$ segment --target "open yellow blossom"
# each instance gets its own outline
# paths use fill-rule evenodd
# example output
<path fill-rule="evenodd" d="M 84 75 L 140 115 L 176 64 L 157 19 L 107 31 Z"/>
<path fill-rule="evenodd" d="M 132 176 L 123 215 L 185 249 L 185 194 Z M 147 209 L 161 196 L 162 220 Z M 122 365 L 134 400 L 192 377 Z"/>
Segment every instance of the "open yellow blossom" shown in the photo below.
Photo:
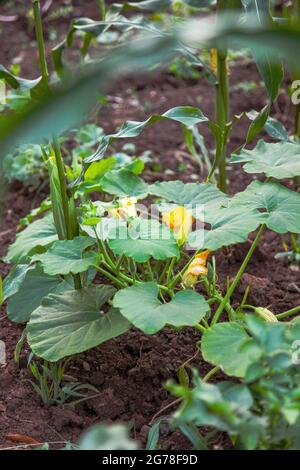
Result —
<path fill-rule="evenodd" d="M 200 276 L 206 276 L 208 272 L 208 269 L 206 265 L 208 256 L 209 256 L 209 250 L 206 250 L 201 253 L 195 256 L 194 260 L 193 260 L 183 276 L 183 283 L 186 287 L 190 287 L 194 286 L 197 281 L 199 275 Z"/>
<path fill-rule="evenodd" d="M 162 220 L 174 233 L 176 239 L 179 245 L 183 245 L 192 229 L 193 221 L 194 219 L 191 211 L 187 210 L 182 206 L 178 206 L 170 212 L 162 214 Z"/>
<path fill-rule="evenodd" d="M 119 200 L 119 207 L 110 209 L 109 214 L 113 217 L 125 220 L 128 218 L 137 216 L 136 205 L 137 201 L 136 197 L 124 197 Z"/>

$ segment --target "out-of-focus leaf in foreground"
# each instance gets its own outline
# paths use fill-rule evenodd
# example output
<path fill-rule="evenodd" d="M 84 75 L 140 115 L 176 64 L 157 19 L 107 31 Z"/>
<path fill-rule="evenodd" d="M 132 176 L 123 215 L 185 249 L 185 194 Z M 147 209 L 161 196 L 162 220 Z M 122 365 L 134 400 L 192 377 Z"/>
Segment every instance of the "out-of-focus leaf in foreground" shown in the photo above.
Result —
<path fill-rule="evenodd" d="M 246 25 L 240 25 L 232 19 L 225 22 L 218 22 L 217 26 L 214 21 L 203 19 L 182 25 L 176 30 L 169 31 L 162 37 L 149 36 L 141 40 L 133 41 L 128 45 L 115 49 L 99 62 L 94 62 L 86 65 L 77 73 L 75 79 L 65 82 L 55 90 L 52 96 L 45 92 L 45 96 L 41 95 L 39 103 L 30 105 L 24 108 L 22 112 L 0 117 L 0 140 L 2 148 L 2 156 L 14 145 L 39 142 L 43 139 L 51 138 L 53 134 L 59 134 L 73 126 L 82 119 L 95 102 L 98 94 L 105 92 L 120 75 L 131 74 L 160 63 L 166 57 L 172 55 L 178 46 L 178 41 L 183 42 L 186 46 L 209 47 L 214 47 L 220 44 L 238 48 L 250 48 L 255 51 L 256 57 L 264 57 L 267 50 L 271 59 L 275 64 L 283 58 L 292 65 L 298 67 L 297 60 L 300 41 L 300 30 L 287 24 L 269 24 L 265 26 L 254 24 L 249 20 Z"/>
<path fill-rule="evenodd" d="M 133 42 L 128 46 L 118 48 L 101 61 L 88 64 L 79 70 L 74 79 L 63 83 L 57 87 L 52 96 L 45 94 L 38 103 L 34 102 L 23 108 L 22 112 L 0 116 L 0 141 L 2 141 L 2 149 L 1 156 L 5 155 L 10 147 L 26 143 L 39 142 L 45 139 L 49 139 L 56 135 L 60 134 L 78 123 L 95 103 L 100 92 L 105 92 L 111 84 L 113 79 L 118 79 L 121 75 L 143 69 L 155 64 L 171 53 L 174 47 L 174 35 L 162 38 L 150 38 Z"/>

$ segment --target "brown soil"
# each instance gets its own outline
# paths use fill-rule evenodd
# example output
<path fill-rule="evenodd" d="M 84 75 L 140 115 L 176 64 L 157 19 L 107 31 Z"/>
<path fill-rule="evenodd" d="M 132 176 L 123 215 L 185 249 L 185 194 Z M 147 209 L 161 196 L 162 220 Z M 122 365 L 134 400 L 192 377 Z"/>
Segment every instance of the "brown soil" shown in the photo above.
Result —
<path fill-rule="evenodd" d="M 144 446 L 152 417 L 174 399 L 164 390 L 164 383 L 169 379 L 176 379 L 176 371 L 181 364 L 195 354 L 198 335 L 191 329 L 185 329 L 179 332 L 167 329 L 154 336 L 146 336 L 136 330 L 72 359 L 68 367 L 67 374 L 79 382 L 88 382 L 99 390 L 99 396 L 78 405 L 75 409 L 55 407 L 43 407 L 28 381 L 30 377 L 26 364 L 29 350 L 23 351 L 19 367 L 13 360 L 13 351 L 22 331 L 22 327 L 11 323 L 5 316 L 5 308 L 0 313 L 0 339 L 5 342 L 7 349 L 7 365 L 0 370 L 0 445 L 4 448 L 13 446 L 6 438 L 9 433 L 26 434 L 40 441 L 76 441 L 81 432 L 93 423 L 121 421 L 131 423 L 133 436 Z M 114 130 L 126 119 L 143 119 L 150 114 L 163 112 L 173 106 L 186 105 L 197 105 L 208 115 L 212 114 L 213 89 L 202 79 L 198 82 L 180 80 L 164 72 L 153 77 L 145 76 L 126 79 L 111 92 L 108 106 L 100 110 L 99 121 L 107 133 Z M 300 273 L 283 262 L 274 259 L 274 255 L 282 249 L 280 236 L 267 231 L 251 262 L 235 296 L 235 302 L 241 299 L 247 284 L 251 288 L 249 302 L 261 306 L 269 306 L 277 313 L 300 304 Z M 140 138 L 136 139 L 137 153 L 150 149 L 160 167 L 148 165 L 145 176 L 147 180 L 180 178 L 185 181 L 194 181 L 199 178 L 199 169 L 187 154 L 180 127 L 172 122 L 147 129 Z M 18 220 L 30 210 L 33 196 L 29 189 L 15 185 L 8 190 L 4 215 L 1 222 L 0 241 L 0 255 L 4 256 L 8 244 L 14 240 Z M 20 42 L 24 44 L 22 69 L 27 76 L 36 76 L 36 68 L 32 61 L 32 48 L 28 41 L 30 37 L 22 16 L 16 23 L 1 24 L 2 33 L 14 41 L 4 40 L 0 55 L 0 62 L 8 65 L 20 49 Z M 248 248 L 249 242 L 223 251 L 217 257 L 220 287 L 224 289 L 227 276 L 232 278 L 237 271 Z M 244 110 L 259 109 L 265 104 L 266 97 L 263 88 L 259 87 L 252 91 L 233 91 L 232 96 L 232 111 L 237 114 Z M 241 81 L 261 81 L 252 62 L 234 67 L 231 76 L 232 86 Z M 165 449 L 187 449 L 191 445 L 177 432 L 173 432 L 164 427 L 161 445 Z M 229 168 L 230 193 L 242 190 L 252 178 L 236 168 Z M 282 93 L 273 114 L 288 126 L 292 125 L 292 116 L 287 97 Z M 241 144 L 247 128 L 247 122 L 243 122 L 235 129 L 231 145 L 233 149 Z M 211 368 L 199 356 L 191 362 L 203 375 Z M 94 0 L 84 2 L 84 16 L 95 17 Z M 228 448 L 228 441 L 220 434 L 213 446 L 217 449 Z M 66 31 L 68 23 L 65 19 L 54 24 L 61 31 Z M 213 144 L 204 126 L 201 130 L 207 139 L 208 145 Z M 78 15 L 83 9 L 77 0 L 74 4 Z M 1 273 L 5 276 L 9 268 L 1 263 Z M 187 166 L 184 172 L 180 171 L 180 162 Z"/>

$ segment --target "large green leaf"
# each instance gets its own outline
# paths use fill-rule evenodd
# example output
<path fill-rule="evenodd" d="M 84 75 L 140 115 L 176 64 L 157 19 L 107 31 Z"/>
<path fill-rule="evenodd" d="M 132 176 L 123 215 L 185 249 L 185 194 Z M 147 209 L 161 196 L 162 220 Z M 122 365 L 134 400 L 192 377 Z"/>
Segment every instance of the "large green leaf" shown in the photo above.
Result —
<path fill-rule="evenodd" d="M 177 242 L 174 237 L 173 233 L 165 226 L 154 220 L 141 219 L 135 219 L 130 223 L 129 227 L 124 226 L 118 227 L 118 229 L 113 231 L 113 237 L 109 241 L 109 245 L 113 252 L 118 255 L 124 254 L 138 262 L 142 263 L 148 261 L 152 257 L 157 260 L 163 260 L 172 257 L 179 257 L 180 254 Z"/>
<path fill-rule="evenodd" d="M 266 215 L 260 213 L 256 210 L 247 210 L 243 207 L 229 207 L 227 208 L 220 208 L 207 213 L 206 215 L 205 222 L 210 224 L 210 229 L 197 230 L 191 233 L 189 239 L 189 244 L 193 247 L 199 249 L 204 249 L 217 250 L 222 247 L 244 242 L 247 240 L 249 233 L 257 229 L 257 227 L 265 221 Z"/>
<path fill-rule="evenodd" d="M 190 106 L 180 107 L 173 108 L 161 115 L 152 115 L 146 120 L 141 122 L 135 121 L 131 121 L 125 122 L 115 134 L 111 134 L 104 137 L 96 151 L 90 156 L 84 159 L 85 167 L 88 167 L 90 163 L 97 161 L 103 158 L 109 146 L 118 139 L 131 138 L 139 136 L 146 127 L 154 124 L 160 121 L 171 120 L 176 121 L 186 126 L 192 126 L 201 122 L 208 121 L 208 117 L 204 116 L 200 109 Z"/>
<path fill-rule="evenodd" d="M 106 192 L 110 194 L 122 197 L 130 196 L 135 197 L 142 199 L 147 196 L 148 192 L 148 186 L 141 178 L 129 171 L 121 169 L 122 170 L 113 170 L 108 172 L 101 180 L 101 189 Z"/>
<path fill-rule="evenodd" d="M 263 173 L 267 176 L 279 179 L 289 178 L 300 175 L 300 145 L 295 143 L 287 142 L 267 143 L 262 140 L 260 140 L 254 149 L 251 150 L 243 149 L 240 154 L 234 155 L 232 156 L 231 163 L 246 163 L 243 167 L 247 173 Z"/>
<path fill-rule="evenodd" d="M 36 269 L 27 271 L 26 275 L 15 294 L 9 297 L 7 308 L 7 315 L 12 321 L 20 323 L 29 321 L 32 312 L 40 306 L 42 299 L 51 293 L 60 293 L 72 287 L 72 282 L 63 279 L 59 277 L 56 277 L 45 275 L 40 267 L 34 267 Z"/>
<path fill-rule="evenodd" d="M 167 325 L 171 325 L 176 327 L 189 326 L 193 326 L 199 322 L 206 314 L 210 309 L 208 304 L 201 295 L 191 290 L 177 292 L 170 302 L 164 304 L 158 299 L 159 287 L 153 282 L 147 282 L 124 289 L 118 292 L 115 296 L 113 301 L 113 305 L 120 309 L 121 314 L 137 327 L 147 334 L 153 334 L 157 332 Z"/>
<path fill-rule="evenodd" d="M 257 356 L 258 352 L 254 347 L 252 351 L 248 346 L 243 352 L 243 345 L 251 339 L 243 327 L 234 322 L 228 322 L 224 323 L 219 323 L 212 326 L 203 334 L 201 342 L 201 351 L 204 359 L 214 365 L 220 366 L 225 373 L 237 377 L 242 377 L 245 375 L 247 368 Z"/>
<path fill-rule="evenodd" d="M 291 232 L 300 233 L 300 194 L 285 187 L 275 182 L 267 182 L 263 183 L 258 181 L 253 181 L 244 191 L 235 195 L 231 202 L 232 207 L 243 207 L 247 208 L 246 215 L 248 210 L 259 209 L 265 209 L 265 222 L 270 229 L 276 232 L 281 233 Z"/>
<path fill-rule="evenodd" d="M 8 263 L 22 263 L 32 251 L 38 247 L 45 247 L 49 245 L 57 239 L 56 229 L 53 220 L 52 213 L 43 218 L 32 223 L 17 235 L 16 240 L 9 248 L 5 261 Z"/>
<path fill-rule="evenodd" d="M 92 156 L 85 159 L 85 163 L 96 161 L 102 158 L 110 144 L 119 139 L 138 137 L 147 126 L 152 125 L 160 121 L 173 120 L 187 126 L 191 126 L 203 122 L 208 121 L 208 117 L 204 116 L 200 109 L 189 106 L 182 106 L 180 107 L 173 108 L 161 115 L 152 115 L 147 120 L 139 122 L 140 121 L 131 121 L 125 122 L 115 134 L 108 135 L 103 138 L 100 145 L 96 151 Z"/>
<path fill-rule="evenodd" d="M 168 201 L 182 206 L 187 205 L 191 205 L 193 209 L 199 206 L 203 206 L 205 212 L 217 209 L 227 201 L 227 196 L 212 184 L 188 183 L 183 183 L 182 181 L 176 180 L 177 181 L 161 182 L 157 182 L 149 186 L 149 194 L 158 196 Z"/>
<path fill-rule="evenodd" d="M 81 273 L 87 271 L 92 266 L 96 264 L 98 256 L 96 252 L 90 252 L 84 255 L 83 254 L 85 249 L 95 244 L 95 240 L 91 238 L 79 236 L 71 240 L 59 240 L 53 243 L 46 253 L 35 255 L 31 258 L 35 261 L 40 261 L 45 273 L 53 276 L 59 274 L 64 275 Z"/>
<path fill-rule="evenodd" d="M 130 328 L 130 324 L 116 309 L 112 309 L 106 314 L 101 313 L 101 308 L 111 297 L 116 290 L 110 286 L 98 285 L 77 291 L 71 290 L 59 295 L 51 294 L 42 301 L 42 305 L 33 312 L 27 327 L 29 343 L 34 353 L 50 361 L 57 361 L 67 356 L 79 353 L 96 346 L 125 332 Z"/>
<path fill-rule="evenodd" d="M 21 265 L 14 266 L 4 280 L 3 284 L 3 288 L 2 299 L 4 301 L 18 292 L 26 276 L 29 271 L 35 269 L 34 264 L 23 264 L 25 265 L 19 264 Z"/>

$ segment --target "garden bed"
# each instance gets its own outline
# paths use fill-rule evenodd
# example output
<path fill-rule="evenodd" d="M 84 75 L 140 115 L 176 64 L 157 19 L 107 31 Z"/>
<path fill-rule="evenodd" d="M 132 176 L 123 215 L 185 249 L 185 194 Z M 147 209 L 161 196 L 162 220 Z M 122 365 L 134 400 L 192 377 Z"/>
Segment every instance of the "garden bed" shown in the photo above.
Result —
<path fill-rule="evenodd" d="M 164 388 L 164 383 L 170 379 L 176 379 L 178 367 L 195 354 L 198 333 L 189 328 L 177 331 L 166 328 L 158 334 L 148 336 L 135 329 L 94 349 L 71 359 L 66 370 L 68 380 L 89 383 L 98 389 L 99 395 L 72 408 L 55 406 L 48 408 L 43 406 L 29 383 L 30 373 L 27 367 L 28 347 L 23 349 L 19 365 L 14 362 L 14 348 L 22 332 L 22 327 L 11 323 L 5 316 L 5 305 L 0 314 L 0 340 L 4 341 L 7 349 L 7 364 L 0 369 L 0 444 L 2 448 L 12 447 L 16 444 L 9 441 L 9 434 L 25 434 L 41 442 L 77 441 L 80 434 L 89 426 L 100 421 L 131 423 L 133 437 L 144 445 L 153 419 L 160 411 L 162 415 L 168 414 L 173 408 L 162 410 L 175 399 Z M 129 77 L 110 90 L 107 107 L 101 109 L 98 121 L 106 133 L 113 132 L 127 119 L 143 120 L 151 114 L 159 114 L 175 106 L 197 104 L 205 114 L 212 117 L 213 88 L 203 79 L 197 81 L 180 79 L 167 72 L 156 72 L 153 76 L 147 75 Z M 281 237 L 273 232 L 266 231 L 244 275 L 235 297 L 235 302 L 241 301 L 246 286 L 250 286 L 249 302 L 255 305 L 270 307 L 272 311 L 280 312 L 298 306 L 300 298 L 300 270 L 284 260 L 275 260 L 275 254 L 282 250 Z M 162 127 L 159 123 L 146 130 L 141 138 L 135 139 L 137 154 L 150 149 L 156 163 L 146 165 L 145 178 L 147 182 L 181 179 L 185 182 L 196 182 L 199 177 L 199 169 L 189 156 L 185 146 L 182 133 L 177 123 L 166 123 Z M 0 256 L 5 255 L 9 244 L 14 240 L 19 219 L 27 214 L 32 207 L 34 193 L 31 189 L 15 184 L 7 188 L 0 231 Z M 217 264 L 220 275 L 218 282 L 221 291 L 225 292 L 227 277 L 233 279 L 251 243 L 247 242 L 231 248 L 224 248 L 217 256 Z M 232 92 L 232 114 L 238 114 L 245 109 L 261 109 L 265 103 L 266 97 L 264 90 L 259 86 L 253 90 L 244 91 L 239 88 Z M 28 37 L 21 19 L 8 25 L 2 24 L 2 33 L 14 37 L 14 47 L 7 45 L 1 50 L 0 63 L 9 63 L 17 52 L 19 41 L 26 41 Z M 232 87 L 242 82 L 261 82 L 253 62 L 249 62 L 247 66 L 236 64 L 231 82 Z M 162 438 L 159 444 L 165 449 L 190 449 L 190 443 L 179 433 L 162 428 Z M 235 166 L 229 168 L 229 192 L 233 194 L 244 189 L 253 178 Z M 292 124 L 292 114 L 288 107 L 288 99 L 283 92 L 279 99 L 274 113 L 290 129 Z M 242 144 L 247 127 L 247 123 L 241 123 L 234 132 L 231 142 L 231 150 Z M 28 47 L 21 65 L 29 76 L 35 76 L 35 65 Z M 214 449 L 227 449 L 231 445 L 225 435 L 219 434 L 212 444 Z M 201 375 L 208 372 L 211 366 L 203 361 L 199 354 L 191 363 L 199 369 Z M 93 8 L 87 13 L 77 6 L 76 13 L 93 17 Z M 62 20 L 51 25 L 63 31 L 65 24 Z M 8 266 L 0 263 L 2 277 L 8 273 Z M 36 203 L 43 197 L 39 194 Z"/>

